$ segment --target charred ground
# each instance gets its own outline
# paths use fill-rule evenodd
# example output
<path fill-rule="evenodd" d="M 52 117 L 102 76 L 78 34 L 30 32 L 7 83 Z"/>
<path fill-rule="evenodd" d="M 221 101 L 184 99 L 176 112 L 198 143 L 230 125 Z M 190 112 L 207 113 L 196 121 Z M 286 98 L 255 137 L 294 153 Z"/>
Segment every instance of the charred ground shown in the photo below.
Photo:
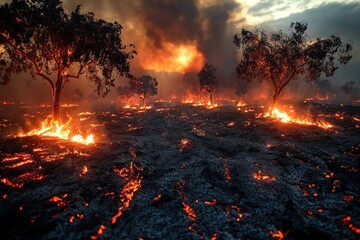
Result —
<path fill-rule="evenodd" d="M 175 106 L 164 102 L 149 110 L 120 109 L 114 106 L 102 107 L 87 115 L 87 119 L 81 122 L 82 127 L 92 129 L 98 139 L 95 145 L 84 146 L 56 139 L 39 137 L 10 138 L 6 135 L 16 132 L 19 126 L 14 124 L 22 115 L 30 116 L 37 112 L 39 118 L 50 113 L 51 109 L 20 108 L 16 105 L 1 105 L 0 139 L 0 213 L 1 239 L 142 239 L 281 239 L 282 235 L 287 239 L 355 239 L 359 237 L 360 219 L 359 199 L 360 185 L 359 163 L 360 123 L 360 107 L 349 106 L 310 104 L 300 106 L 336 126 L 328 131 L 317 127 L 282 123 L 262 116 L 264 109 L 258 106 L 237 108 L 232 106 L 209 109 L 183 104 Z M 77 108 L 67 110 L 75 114 Z"/>

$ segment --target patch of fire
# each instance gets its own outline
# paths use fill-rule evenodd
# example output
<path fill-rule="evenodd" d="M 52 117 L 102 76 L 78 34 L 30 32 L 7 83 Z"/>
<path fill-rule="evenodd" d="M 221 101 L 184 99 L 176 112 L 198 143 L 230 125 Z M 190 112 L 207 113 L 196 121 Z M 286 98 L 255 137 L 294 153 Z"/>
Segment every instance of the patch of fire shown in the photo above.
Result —
<path fill-rule="evenodd" d="M 40 128 L 36 129 L 34 129 L 26 133 L 21 133 L 17 135 L 17 137 L 34 136 L 42 136 L 55 137 L 61 139 L 67 140 L 72 142 L 87 145 L 95 143 L 94 137 L 93 133 L 86 136 L 84 136 L 81 134 L 74 134 L 74 128 L 71 124 L 72 119 L 70 116 L 69 119 L 66 123 L 62 124 L 61 124 L 57 121 L 53 120 L 52 116 L 50 115 L 43 121 Z"/>
<path fill-rule="evenodd" d="M 1 163 L 5 165 L 4 167 L 1 167 L 1 169 L 12 169 L 20 167 L 24 165 L 26 165 L 34 163 L 33 157 L 32 154 L 30 154 L 21 152 L 19 153 L 9 154 L 9 153 L 4 155 L 4 157 Z"/>
<path fill-rule="evenodd" d="M 351 222 L 351 217 L 349 216 L 344 217 L 341 221 L 341 225 L 342 223 L 343 225 L 348 227 L 351 231 L 358 235 L 360 235 L 360 228 L 356 226 L 352 223 Z"/>
<path fill-rule="evenodd" d="M 275 181 L 278 180 L 274 177 L 267 175 L 262 172 L 262 170 L 259 170 L 253 174 L 253 176 L 256 180 L 269 181 Z"/>
<path fill-rule="evenodd" d="M 4 178 L 1 179 L 0 182 L 10 187 L 15 188 L 23 188 L 25 184 L 34 181 L 40 181 L 46 178 L 37 170 L 35 171 L 27 172 L 16 177 L 12 179 Z"/>
<path fill-rule="evenodd" d="M 272 237 L 278 240 L 283 240 L 286 234 L 279 230 L 275 231 L 277 232 L 270 231 L 270 233 L 271 237 Z"/>
<path fill-rule="evenodd" d="M 276 107 L 270 109 L 269 110 L 265 115 L 265 117 L 269 117 L 275 119 L 277 119 L 284 123 L 293 123 L 302 125 L 306 125 L 317 126 L 321 128 L 326 129 L 333 128 L 334 126 L 322 120 L 315 121 L 311 121 L 306 118 L 308 117 L 294 117 L 292 116 L 284 110 L 280 110 Z M 293 112 L 292 108 L 291 110 L 288 112 Z"/>
<path fill-rule="evenodd" d="M 130 147 L 129 152 L 130 156 L 131 154 L 132 159 L 129 167 L 125 167 L 121 169 L 114 168 L 114 172 L 120 177 L 122 182 L 126 182 L 120 193 L 119 198 L 120 196 L 121 205 L 118 209 L 117 213 L 112 217 L 111 222 L 113 224 L 115 224 L 118 218 L 122 215 L 124 210 L 128 209 L 134 197 L 136 192 L 141 188 L 142 181 L 142 177 L 141 172 L 143 169 L 135 165 L 134 161 L 137 155 L 134 149 Z"/>
<path fill-rule="evenodd" d="M 180 150 L 181 153 L 184 149 L 192 147 L 192 144 L 190 140 L 186 138 L 182 138 L 179 143 L 178 145 Z"/>
<path fill-rule="evenodd" d="M 70 195 L 66 193 L 61 196 L 53 196 L 49 201 L 49 202 L 54 203 L 59 207 L 63 207 L 67 206 L 67 205 L 69 201 L 68 196 Z"/>

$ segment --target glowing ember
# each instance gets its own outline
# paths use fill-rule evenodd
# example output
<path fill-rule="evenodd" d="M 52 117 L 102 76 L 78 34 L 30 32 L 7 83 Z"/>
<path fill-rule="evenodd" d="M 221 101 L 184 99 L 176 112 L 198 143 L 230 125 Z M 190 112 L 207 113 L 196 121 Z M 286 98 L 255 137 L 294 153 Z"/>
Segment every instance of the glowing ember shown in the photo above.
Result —
<path fill-rule="evenodd" d="M 158 201 L 161 197 L 163 195 L 159 194 L 153 198 L 154 201 Z"/>
<path fill-rule="evenodd" d="M 273 238 L 275 238 L 279 240 L 283 240 L 284 239 L 284 235 L 279 229 L 278 231 L 274 233 L 271 231 L 270 234 Z"/>
<path fill-rule="evenodd" d="M 236 217 L 236 221 L 239 222 L 243 217 L 243 213 L 242 215 L 241 210 L 238 206 L 234 205 L 231 205 L 233 206 L 226 206 L 225 211 L 226 209 L 226 213 L 235 217 Z"/>
<path fill-rule="evenodd" d="M 181 151 L 182 151 L 186 148 L 191 147 L 191 143 L 189 139 L 185 138 L 184 138 L 182 139 L 181 140 L 179 144 L 180 150 Z"/>
<path fill-rule="evenodd" d="M 258 180 L 270 181 L 274 181 L 277 179 L 274 177 L 272 177 L 268 175 L 266 175 L 261 171 L 263 170 L 259 170 L 259 171 L 253 174 L 253 177 Z"/>
<path fill-rule="evenodd" d="M 113 224 L 115 224 L 117 220 L 122 214 L 125 209 L 129 208 L 130 204 L 133 199 L 136 192 L 140 189 L 142 181 L 142 177 L 138 176 L 137 178 L 131 179 L 127 183 L 123 188 L 120 195 L 120 199 L 123 205 L 118 208 L 118 213 L 112 217 L 111 222 Z"/>
<path fill-rule="evenodd" d="M 8 179 L 6 178 L 4 178 L 0 180 L 2 183 L 13 188 L 22 188 L 24 184 L 22 183 L 20 184 L 14 183 Z"/>
<path fill-rule="evenodd" d="M 273 109 L 268 111 L 268 113 L 266 113 L 265 117 L 269 117 L 273 118 L 278 119 L 282 122 L 287 123 L 294 123 L 304 125 L 308 125 L 317 126 L 326 129 L 332 128 L 334 126 L 324 121 L 319 121 L 313 122 L 306 119 L 296 118 L 289 116 L 287 112 L 281 111 L 277 108 L 273 108 Z"/>
<path fill-rule="evenodd" d="M 97 235 L 93 236 L 91 236 L 91 239 L 94 240 L 98 239 L 98 236 L 102 235 L 104 230 L 106 229 L 106 226 L 104 225 L 100 225 L 100 226 L 97 232 Z"/>
<path fill-rule="evenodd" d="M 83 176 L 88 173 L 88 169 L 87 166 L 83 166 L 82 170 L 80 174 L 80 176 Z"/>
<path fill-rule="evenodd" d="M 182 201 L 183 206 L 183 210 L 184 210 L 189 219 L 195 222 L 197 218 L 197 216 L 195 210 L 188 205 L 187 203 L 183 202 Z"/>
<path fill-rule="evenodd" d="M 69 140 L 78 143 L 84 144 L 86 145 L 94 143 L 94 136 L 95 135 L 91 134 L 85 137 L 79 134 L 75 135 L 71 135 L 71 128 L 70 123 L 72 119 L 70 118 L 65 124 L 61 124 L 57 121 L 54 121 L 51 116 L 48 116 L 42 123 L 42 124 L 41 128 L 37 129 L 35 129 L 27 133 L 22 133 L 18 135 L 19 137 L 32 136 L 36 135 L 39 136 L 45 136 L 56 137 L 62 139 Z"/>
<path fill-rule="evenodd" d="M 347 225 L 350 230 L 359 235 L 360 233 L 360 228 L 358 227 L 357 227 L 350 222 L 351 221 L 351 217 L 349 216 L 346 217 L 341 220 L 341 222 L 343 225 Z"/>

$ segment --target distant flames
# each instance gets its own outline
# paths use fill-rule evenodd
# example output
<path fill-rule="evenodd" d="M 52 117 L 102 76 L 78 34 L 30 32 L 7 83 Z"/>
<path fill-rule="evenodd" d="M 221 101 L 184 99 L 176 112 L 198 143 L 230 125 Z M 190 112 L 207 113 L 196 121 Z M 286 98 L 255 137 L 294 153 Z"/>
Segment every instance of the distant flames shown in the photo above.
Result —
<path fill-rule="evenodd" d="M 41 127 L 42 128 L 34 129 L 26 133 L 22 133 L 18 134 L 18 137 L 33 136 L 43 136 L 56 137 L 62 139 L 69 140 L 73 142 L 79 143 L 87 145 L 94 143 L 94 135 L 90 134 L 86 136 L 84 136 L 80 134 L 74 134 L 72 133 L 72 129 L 70 123 L 72 119 L 73 118 L 69 118 L 69 119 L 66 123 L 62 124 L 61 124 L 57 121 L 53 120 L 52 116 L 50 115 L 42 122 Z"/>
<path fill-rule="evenodd" d="M 148 70 L 152 70 L 158 72 L 175 72 L 184 73 L 188 71 L 199 71 L 204 63 L 204 57 L 201 52 L 199 52 L 195 44 L 180 45 L 176 45 L 172 43 L 162 43 L 162 48 L 151 54 L 145 55 L 141 64 L 144 69 Z"/>

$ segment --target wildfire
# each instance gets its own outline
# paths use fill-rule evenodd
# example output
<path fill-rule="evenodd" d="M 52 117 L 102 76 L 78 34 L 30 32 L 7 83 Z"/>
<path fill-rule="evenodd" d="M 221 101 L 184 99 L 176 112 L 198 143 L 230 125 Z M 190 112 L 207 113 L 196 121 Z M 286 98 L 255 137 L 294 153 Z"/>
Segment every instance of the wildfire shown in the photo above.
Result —
<path fill-rule="evenodd" d="M 40 128 L 29 131 L 31 132 L 25 133 L 21 133 L 17 136 L 19 137 L 32 136 L 38 135 L 36 136 L 45 136 L 56 137 L 62 139 L 69 140 L 73 142 L 79 143 L 87 145 L 94 143 L 94 136 L 95 135 L 91 134 L 85 137 L 80 134 L 73 135 L 71 129 L 72 131 L 70 123 L 72 119 L 73 118 L 69 118 L 69 120 L 64 124 L 60 124 L 59 122 L 52 119 L 52 116 L 48 116 L 42 123 Z"/>
<path fill-rule="evenodd" d="M 144 56 L 142 63 L 144 69 L 151 70 L 158 72 L 177 72 L 184 73 L 188 71 L 193 70 L 198 71 L 204 63 L 204 57 L 201 52 L 199 52 L 195 44 L 190 43 L 185 45 L 176 45 L 172 43 L 163 43 L 161 49 L 157 50 L 157 53 L 155 53 Z"/>
<path fill-rule="evenodd" d="M 282 122 L 287 123 L 293 123 L 305 125 L 309 125 L 316 126 L 326 129 L 332 128 L 334 126 L 324 121 L 315 121 L 317 122 L 310 121 L 306 119 L 297 118 L 290 116 L 287 112 L 283 111 L 281 111 L 277 108 L 273 108 L 267 112 L 265 116 L 265 117 L 269 117 L 273 118 L 278 119 Z"/>

